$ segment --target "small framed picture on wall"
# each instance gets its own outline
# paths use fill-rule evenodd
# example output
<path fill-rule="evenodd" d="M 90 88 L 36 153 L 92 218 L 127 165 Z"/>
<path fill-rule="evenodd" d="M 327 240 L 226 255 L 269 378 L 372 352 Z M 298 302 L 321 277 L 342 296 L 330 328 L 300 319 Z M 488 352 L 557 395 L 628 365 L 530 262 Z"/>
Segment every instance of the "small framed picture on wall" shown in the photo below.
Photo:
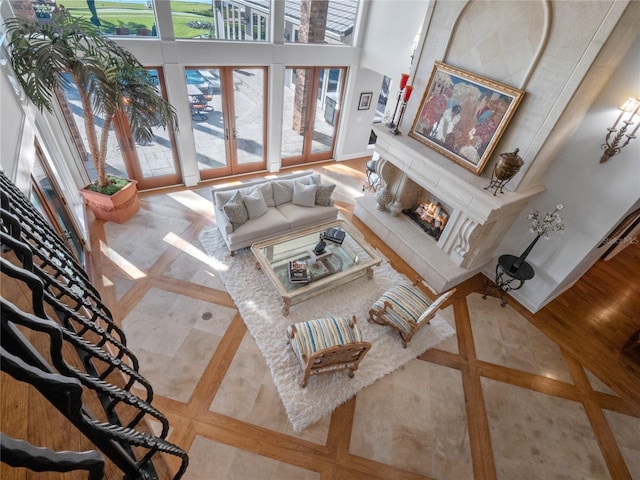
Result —
<path fill-rule="evenodd" d="M 358 110 L 368 110 L 370 107 L 373 94 L 372 92 L 363 92 L 365 93 L 361 93 L 359 102 L 358 106 Z"/>

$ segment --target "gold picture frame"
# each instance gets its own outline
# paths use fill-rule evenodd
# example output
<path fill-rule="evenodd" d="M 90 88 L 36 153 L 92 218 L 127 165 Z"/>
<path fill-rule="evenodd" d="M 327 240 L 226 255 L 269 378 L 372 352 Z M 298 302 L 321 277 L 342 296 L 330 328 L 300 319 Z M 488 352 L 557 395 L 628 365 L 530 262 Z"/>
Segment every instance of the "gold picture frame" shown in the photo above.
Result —
<path fill-rule="evenodd" d="M 482 172 L 505 129 L 521 101 L 525 92 L 501 83 L 436 61 L 410 131 L 409 136 L 430 147 L 478 175 Z"/>

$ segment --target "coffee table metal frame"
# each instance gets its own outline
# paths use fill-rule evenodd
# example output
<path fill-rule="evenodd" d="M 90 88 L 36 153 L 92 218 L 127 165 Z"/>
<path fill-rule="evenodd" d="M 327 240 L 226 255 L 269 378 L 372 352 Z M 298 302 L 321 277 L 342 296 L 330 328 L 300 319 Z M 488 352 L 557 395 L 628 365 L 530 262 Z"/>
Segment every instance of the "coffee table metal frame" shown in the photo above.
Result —
<path fill-rule="evenodd" d="M 380 265 L 382 260 L 376 252 L 365 240 L 361 233 L 348 221 L 340 219 L 320 224 L 253 244 L 251 249 L 257 261 L 256 267 L 263 270 L 275 287 L 283 302 L 283 314 L 288 316 L 291 306 L 364 276 L 370 279 L 373 275 L 373 267 Z M 305 284 L 291 284 L 285 276 L 288 262 L 294 260 L 311 260 L 307 252 L 312 249 L 320 239 L 320 234 L 329 228 L 338 228 L 348 233 L 342 245 L 327 241 L 326 249 L 342 259 L 343 267 L 339 270 Z"/>

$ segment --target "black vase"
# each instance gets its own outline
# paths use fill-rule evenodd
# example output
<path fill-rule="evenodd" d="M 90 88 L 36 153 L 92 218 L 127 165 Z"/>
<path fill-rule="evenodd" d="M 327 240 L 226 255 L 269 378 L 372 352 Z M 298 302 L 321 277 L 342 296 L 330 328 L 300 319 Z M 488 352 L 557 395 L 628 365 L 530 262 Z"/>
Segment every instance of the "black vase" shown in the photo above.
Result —
<path fill-rule="evenodd" d="M 531 251 L 539 239 L 540 239 L 541 235 L 537 235 L 534 239 L 514 263 L 509 270 L 512 272 L 516 272 L 520 268 Z"/>

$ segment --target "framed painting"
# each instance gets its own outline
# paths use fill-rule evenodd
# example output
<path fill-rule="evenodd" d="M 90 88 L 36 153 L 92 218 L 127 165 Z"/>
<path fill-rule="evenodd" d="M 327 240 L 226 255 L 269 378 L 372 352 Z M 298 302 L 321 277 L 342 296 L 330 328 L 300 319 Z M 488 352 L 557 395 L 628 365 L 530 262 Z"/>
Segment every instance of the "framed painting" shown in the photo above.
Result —
<path fill-rule="evenodd" d="M 373 94 L 372 92 L 366 92 L 360 94 L 360 97 L 358 106 L 358 110 L 368 110 L 370 107 Z"/>
<path fill-rule="evenodd" d="M 482 172 L 493 151 L 524 95 L 524 91 L 509 86 L 436 61 L 419 108 L 410 131 L 409 136 L 430 147 L 478 175 Z"/>

